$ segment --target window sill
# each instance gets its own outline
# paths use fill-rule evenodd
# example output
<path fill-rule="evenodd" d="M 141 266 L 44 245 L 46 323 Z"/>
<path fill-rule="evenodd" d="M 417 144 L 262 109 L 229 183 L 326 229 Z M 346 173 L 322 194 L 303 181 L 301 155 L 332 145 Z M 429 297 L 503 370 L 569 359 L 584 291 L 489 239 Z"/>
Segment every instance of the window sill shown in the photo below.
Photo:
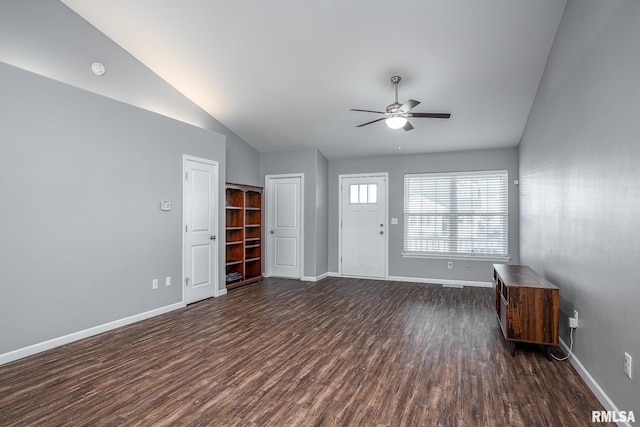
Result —
<path fill-rule="evenodd" d="M 401 255 L 404 258 L 438 259 L 457 260 L 487 261 L 498 262 L 509 262 L 512 258 L 509 256 L 498 256 L 476 255 L 445 254 L 426 254 L 411 252 L 402 252 Z"/>

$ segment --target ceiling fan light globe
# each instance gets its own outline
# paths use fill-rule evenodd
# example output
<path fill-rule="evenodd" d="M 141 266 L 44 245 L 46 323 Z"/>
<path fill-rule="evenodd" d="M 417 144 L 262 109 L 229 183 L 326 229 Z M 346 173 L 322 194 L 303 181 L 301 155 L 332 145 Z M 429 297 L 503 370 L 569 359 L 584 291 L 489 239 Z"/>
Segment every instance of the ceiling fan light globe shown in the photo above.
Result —
<path fill-rule="evenodd" d="M 407 122 L 407 118 L 400 116 L 394 116 L 386 119 L 385 122 L 389 128 L 394 129 L 399 129 L 404 127 Z"/>

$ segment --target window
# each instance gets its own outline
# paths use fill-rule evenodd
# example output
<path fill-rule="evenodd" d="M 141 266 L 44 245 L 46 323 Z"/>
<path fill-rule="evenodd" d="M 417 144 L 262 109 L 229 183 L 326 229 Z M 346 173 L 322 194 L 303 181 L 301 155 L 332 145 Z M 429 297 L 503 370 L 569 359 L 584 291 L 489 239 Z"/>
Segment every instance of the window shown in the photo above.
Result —
<path fill-rule="evenodd" d="M 377 204 L 377 184 L 350 184 L 350 204 Z"/>
<path fill-rule="evenodd" d="M 507 256 L 508 202 L 507 171 L 486 171 L 482 172 L 405 174 L 404 181 L 404 255 L 453 255 L 489 257 L 494 258 Z"/>

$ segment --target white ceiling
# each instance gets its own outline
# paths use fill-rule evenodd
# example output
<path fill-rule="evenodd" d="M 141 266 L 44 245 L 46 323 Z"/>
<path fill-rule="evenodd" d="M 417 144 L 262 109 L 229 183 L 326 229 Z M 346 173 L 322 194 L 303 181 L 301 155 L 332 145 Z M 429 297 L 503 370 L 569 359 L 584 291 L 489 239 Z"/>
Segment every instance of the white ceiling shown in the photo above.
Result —
<path fill-rule="evenodd" d="M 260 152 L 315 147 L 330 159 L 504 147 L 513 147 L 519 143 L 566 0 L 319 0 L 313 1 L 291 0 L 174 0 L 62 0 L 63 2 Z M 413 131 L 391 130 L 382 121 L 359 129 L 354 126 L 379 117 L 373 114 L 348 111 L 352 108 L 382 110 L 395 99 L 390 76 L 401 75 L 399 102 L 412 98 L 422 102 L 413 112 L 451 112 L 451 120 L 413 118 Z"/>

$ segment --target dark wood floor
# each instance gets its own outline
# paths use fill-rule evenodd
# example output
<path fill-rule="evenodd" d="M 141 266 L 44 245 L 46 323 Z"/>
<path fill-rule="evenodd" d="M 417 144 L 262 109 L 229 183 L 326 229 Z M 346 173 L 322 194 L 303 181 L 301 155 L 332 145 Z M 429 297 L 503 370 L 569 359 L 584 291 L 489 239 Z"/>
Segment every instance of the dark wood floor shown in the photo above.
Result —
<path fill-rule="evenodd" d="M 592 411 L 603 409 L 568 362 L 548 361 L 539 347 L 520 349 L 513 358 L 501 335 L 492 303 L 491 288 L 445 288 L 434 285 L 329 278 L 316 283 L 274 279 L 232 290 L 227 296 L 203 301 L 189 307 L 0 366 L 0 425 L 158 425 L 327 426 L 589 426 Z"/>

